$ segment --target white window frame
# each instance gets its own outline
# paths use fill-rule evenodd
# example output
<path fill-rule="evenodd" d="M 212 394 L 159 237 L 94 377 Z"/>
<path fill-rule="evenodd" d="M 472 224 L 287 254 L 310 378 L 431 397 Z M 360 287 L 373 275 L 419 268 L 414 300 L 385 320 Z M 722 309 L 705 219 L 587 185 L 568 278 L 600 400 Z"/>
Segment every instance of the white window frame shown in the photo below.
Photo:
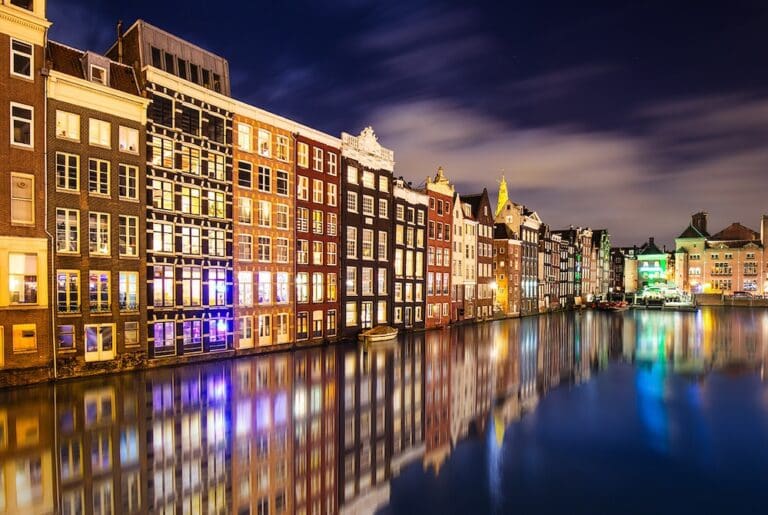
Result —
<path fill-rule="evenodd" d="M 10 128 L 9 132 L 10 144 L 13 146 L 31 149 L 34 148 L 34 138 L 35 134 L 34 127 L 34 107 L 24 104 L 14 102 L 10 102 L 9 117 L 10 115 Z M 18 121 L 29 124 L 30 130 L 30 142 L 28 143 L 18 142 L 14 140 L 14 125 L 16 121 Z M 16 117 L 13 114 L 13 108 L 19 108 L 29 110 L 30 114 L 30 119 Z"/>
<path fill-rule="evenodd" d="M 12 76 L 29 80 L 34 80 L 34 45 L 28 42 L 15 38 L 11 38 L 9 47 L 10 49 L 10 73 Z M 28 76 L 14 71 L 14 56 L 18 54 L 29 58 L 30 64 L 30 71 Z M 14 43 L 21 43 L 22 45 L 26 45 L 30 47 L 30 53 L 26 54 L 20 51 L 14 50 Z"/>

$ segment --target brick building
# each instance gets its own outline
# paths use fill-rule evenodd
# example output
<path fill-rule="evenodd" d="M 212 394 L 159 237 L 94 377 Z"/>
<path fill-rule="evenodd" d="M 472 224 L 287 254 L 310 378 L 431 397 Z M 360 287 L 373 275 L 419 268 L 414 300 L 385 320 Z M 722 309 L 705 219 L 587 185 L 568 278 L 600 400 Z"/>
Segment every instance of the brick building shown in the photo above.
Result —
<path fill-rule="evenodd" d="M 452 257 L 451 250 L 451 241 L 453 217 L 452 206 L 455 191 L 454 187 L 445 176 L 441 166 L 434 177 L 428 177 L 425 192 L 429 198 L 427 242 L 427 290 L 426 299 L 427 305 L 426 328 L 442 327 L 450 323 Z"/>
<path fill-rule="evenodd" d="M 519 316 L 521 311 L 522 241 L 509 225 L 503 223 L 499 223 L 494 225 L 493 242 L 493 263 L 494 279 L 496 284 L 495 301 L 495 307 L 499 307 L 502 314 Z"/>
<path fill-rule="evenodd" d="M 493 248 L 494 214 L 491 207 L 487 189 L 484 188 L 482 194 L 466 195 L 462 196 L 462 203 L 470 208 L 472 216 L 476 222 L 477 231 L 476 238 L 477 243 L 476 260 L 476 276 L 475 317 L 480 318 L 486 318 L 492 316 L 493 310 L 493 292 L 491 286 L 494 280 L 493 265 Z"/>
<path fill-rule="evenodd" d="M 141 97 L 133 69 L 97 54 L 81 51 L 50 41 L 47 48 L 50 73 L 48 80 L 48 231 L 56 236 L 53 249 L 56 345 L 59 376 L 79 375 L 139 366 L 146 359 L 146 325 L 145 174 L 146 155 L 145 126 L 147 101 Z"/>

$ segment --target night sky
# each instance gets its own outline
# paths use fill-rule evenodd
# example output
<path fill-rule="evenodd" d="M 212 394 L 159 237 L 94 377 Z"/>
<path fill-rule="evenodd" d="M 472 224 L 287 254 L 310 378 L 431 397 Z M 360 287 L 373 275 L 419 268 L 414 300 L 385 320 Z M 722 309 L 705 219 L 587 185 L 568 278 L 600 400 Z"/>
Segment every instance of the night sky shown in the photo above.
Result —
<path fill-rule="evenodd" d="M 229 59 L 235 97 L 337 136 L 342 130 L 354 133 L 371 124 L 383 145 L 395 151 L 396 173 L 418 185 L 441 164 L 462 193 L 473 193 L 487 186 L 495 198 L 497 180 L 504 169 L 512 199 L 536 210 L 555 229 L 571 224 L 610 228 L 615 244 L 643 243 L 650 235 L 671 246 L 695 210 L 709 210 L 711 233 L 736 220 L 759 231 L 759 217 L 768 210 L 768 3 L 764 0 L 736 0 L 717 2 L 655 1 L 609 2 L 564 1 L 376 2 L 368 0 L 259 2 L 161 1 L 48 0 L 52 39 L 84 49 L 105 51 L 115 39 L 116 20 L 123 19 L 126 28 L 138 17 Z"/>

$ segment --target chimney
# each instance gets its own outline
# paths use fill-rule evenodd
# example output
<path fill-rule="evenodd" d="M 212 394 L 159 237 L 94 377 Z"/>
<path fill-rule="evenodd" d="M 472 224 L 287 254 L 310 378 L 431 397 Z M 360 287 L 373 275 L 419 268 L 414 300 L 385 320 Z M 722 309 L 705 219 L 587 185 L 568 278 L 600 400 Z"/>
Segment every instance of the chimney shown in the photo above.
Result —
<path fill-rule="evenodd" d="M 695 228 L 704 235 L 708 234 L 707 233 L 707 213 L 702 211 L 702 212 L 695 213 L 692 217 L 692 224 L 694 228 Z"/>
<path fill-rule="evenodd" d="M 761 241 L 764 247 L 768 246 L 768 215 L 762 215 L 760 232 L 761 236 Z"/>
<path fill-rule="evenodd" d="M 117 24 L 117 49 L 118 55 L 117 61 L 123 65 L 123 33 L 122 29 L 123 23 L 120 19 Z"/>

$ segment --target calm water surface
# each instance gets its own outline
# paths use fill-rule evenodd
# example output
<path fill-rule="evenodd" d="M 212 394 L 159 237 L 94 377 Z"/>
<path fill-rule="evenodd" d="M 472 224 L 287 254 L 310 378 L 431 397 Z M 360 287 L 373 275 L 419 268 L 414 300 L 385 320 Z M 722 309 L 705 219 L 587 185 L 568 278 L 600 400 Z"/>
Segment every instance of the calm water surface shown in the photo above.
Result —
<path fill-rule="evenodd" d="M 562 314 L 483 324 L 409 336 L 394 345 L 366 350 L 356 345 L 324 347 L 216 363 L 64 383 L 0 393 L 0 514 L 220 513 L 255 514 L 302 513 L 765 513 L 768 505 L 768 386 L 764 375 L 768 343 L 768 310 L 705 310 L 695 313 L 646 312 Z"/>

